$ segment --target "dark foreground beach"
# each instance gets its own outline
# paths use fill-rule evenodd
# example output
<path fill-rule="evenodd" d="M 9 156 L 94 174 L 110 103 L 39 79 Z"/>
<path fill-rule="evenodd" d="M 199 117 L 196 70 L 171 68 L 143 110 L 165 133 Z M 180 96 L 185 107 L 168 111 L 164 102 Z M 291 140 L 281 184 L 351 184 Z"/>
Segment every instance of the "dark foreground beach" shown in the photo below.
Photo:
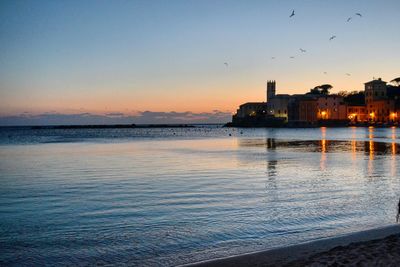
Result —
<path fill-rule="evenodd" d="M 193 264 L 189 266 L 399 266 L 400 262 L 400 225 L 391 225 L 385 227 L 373 229 L 342 236 L 320 240 L 308 243 L 265 251 L 209 261 Z"/>

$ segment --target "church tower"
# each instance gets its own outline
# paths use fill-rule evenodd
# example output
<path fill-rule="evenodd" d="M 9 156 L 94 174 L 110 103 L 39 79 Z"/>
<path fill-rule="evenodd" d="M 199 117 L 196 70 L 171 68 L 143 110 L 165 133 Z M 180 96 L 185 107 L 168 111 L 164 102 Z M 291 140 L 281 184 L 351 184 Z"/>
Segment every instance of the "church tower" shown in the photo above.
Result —
<path fill-rule="evenodd" d="M 271 80 L 270 82 L 268 79 L 267 84 L 266 101 L 269 102 L 274 96 L 275 98 L 276 92 L 276 84 L 275 80 Z"/>

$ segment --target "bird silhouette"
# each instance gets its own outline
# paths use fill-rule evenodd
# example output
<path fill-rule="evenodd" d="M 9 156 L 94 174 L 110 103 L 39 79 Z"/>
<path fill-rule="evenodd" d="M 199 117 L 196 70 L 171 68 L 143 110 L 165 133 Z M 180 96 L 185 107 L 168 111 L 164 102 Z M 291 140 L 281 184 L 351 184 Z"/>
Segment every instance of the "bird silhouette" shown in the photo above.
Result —
<path fill-rule="evenodd" d="M 276 57 L 271 57 L 272 60 L 276 59 L 274 58 Z"/>
<path fill-rule="evenodd" d="M 351 74 L 347 73 L 346 74 L 347 76 L 351 76 Z"/>
<path fill-rule="evenodd" d="M 329 42 L 330 41 L 336 38 L 336 36 L 332 36 L 329 38 Z"/>
<path fill-rule="evenodd" d="M 292 59 L 296 58 L 294 56 L 290 56 L 291 60 Z"/>
<path fill-rule="evenodd" d="M 304 49 L 300 48 L 300 50 L 303 54 L 304 53 L 307 51 Z"/>
<path fill-rule="evenodd" d="M 356 13 L 357 16 L 362 17 L 362 14 L 358 13 Z"/>
<path fill-rule="evenodd" d="M 228 67 L 228 63 L 226 62 L 224 62 L 224 64 L 227 68 Z"/>
<path fill-rule="evenodd" d="M 326 72 L 322 72 L 326 75 L 328 73 Z"/>
<path fill-rule="evenodd" d="M 352 18 L 353 17 L 349 17 L 347 20 L 348 23 Z"/>
<path fill-rule="evenodd" d="M 292 10 L 292 12 L 290 16 L 289 15 L 290 18 L 294 16 L 295 14 L 294 10 Z"/>

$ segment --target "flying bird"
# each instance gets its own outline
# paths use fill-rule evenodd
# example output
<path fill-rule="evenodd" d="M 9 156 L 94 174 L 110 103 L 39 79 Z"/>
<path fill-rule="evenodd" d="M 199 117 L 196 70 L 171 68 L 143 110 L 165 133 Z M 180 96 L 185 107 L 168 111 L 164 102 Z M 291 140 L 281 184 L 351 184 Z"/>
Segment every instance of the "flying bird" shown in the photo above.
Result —
<path fill-rule="evenodd" d="M 290 56 L 291 60 L 292 59 L 296 58 L 294 56 Z"/>
<path fill-rule="evenodd" d="M 227 68 L 228 67 L 228 63 L 226 62 L 224 62 L 224 64 Z"/>
<path fill-rule="evenodd" d="M 300 48 L 300 50 L 303 54 L 304 53 L 307 51 L 304 49 Z"/>
<path fill-rule="evenodd" d="M 332 36 L 329 38 L 329 42 L 330 41 L 336 38 L 336 36 Z"/>
<path fill-rule="evenodd" d="M 292 12 L 290 16 L 289 15 L 290 18 L 294 16 L 295 14 L 294 10 L 292 10 Z"/>
<path fill-rule="evenodd" d="M 353 17 L 349 17 L 347 20 L 348 23 L 352 18 Z"/>
<path fill-rule="evenodd" d="M 322 72 L 326 75 L 328 73 L 326 72 Z"/>
<path fill-rule="evenodd" d="M 347 73 L 346 74 L 347 76 L 351 76 L 351 74 Z"/>
<path fill-rule="evenodd" d="M 355 14 L 358 15 L 360 17 L 362 17 L 362 14 L 358 13 Z"/>
<path fill-rule="evenodd" d="M 272 60 L 276 59 L 274 58 L 276 57 L 271 57 Z"/>

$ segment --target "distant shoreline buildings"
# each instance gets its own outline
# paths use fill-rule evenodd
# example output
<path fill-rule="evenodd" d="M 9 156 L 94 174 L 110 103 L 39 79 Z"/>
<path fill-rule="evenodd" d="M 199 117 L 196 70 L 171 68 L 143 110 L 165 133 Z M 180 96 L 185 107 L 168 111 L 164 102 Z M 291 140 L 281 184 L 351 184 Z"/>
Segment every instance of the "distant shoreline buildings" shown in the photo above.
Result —
<path fill-rule="evenodd" d="M 309 93 L 292 95 L 284 94 L 276 94 L 276 81 L 267 81 L 266 96 L 266 102 L 250 102 L 242 104 L 232 118 L 232 123 L 228 123 L 228 126 L 249 127 L 298 127 L 331 126 L 364 125 L 389 126 L 398 125 L 400 121 L 400 88 L 399 79 L 395 79 L 396 85 L 389 84 L 380 78 L 365 83 L 365 89 L 362 91 L 347 92 L 343 91 L 336 94 L 330 94 L 329 90 L 333 87 L 328 84 L 321 85 L 311 89 Z"/>

